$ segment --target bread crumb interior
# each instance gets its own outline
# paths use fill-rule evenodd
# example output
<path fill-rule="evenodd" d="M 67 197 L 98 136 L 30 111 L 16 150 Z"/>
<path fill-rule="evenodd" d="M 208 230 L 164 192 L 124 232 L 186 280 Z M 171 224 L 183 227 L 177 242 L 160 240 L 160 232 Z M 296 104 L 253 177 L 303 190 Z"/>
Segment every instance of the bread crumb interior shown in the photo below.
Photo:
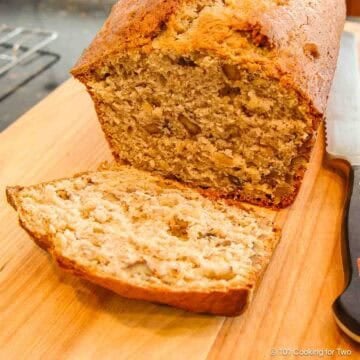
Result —
<path fill-rule="evenodd" d="M 171 181 L 165 181 L 157 177 L 124 166 L 121 171 L 107 170 L 82 175 L 70 180 L 61 180 L 46 184 L 21 190 L 19 197 L 22 207 L 21 218 L 31 224 L 34 232 L 40 236 L 50 236 L 56 252 L 102 276 L 106 276 L 144 287 L 167 287 L 173 290 L 189 289 L 223 289 L 254 286 L 258 274 L 269 261 L 276 239 L 271 221 L 239 208 L 228 206 L 221 202 L 212 202 L 192 190 L 186 189 Z"/>

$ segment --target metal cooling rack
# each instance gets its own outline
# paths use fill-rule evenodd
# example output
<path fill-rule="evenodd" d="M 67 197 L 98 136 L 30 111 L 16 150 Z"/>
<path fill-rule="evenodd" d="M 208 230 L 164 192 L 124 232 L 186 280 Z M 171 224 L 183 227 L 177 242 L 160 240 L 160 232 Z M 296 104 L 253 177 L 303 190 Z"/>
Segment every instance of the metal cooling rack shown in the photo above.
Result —
<path fill-rule="evenodd" d="M 32 29 L 21 27 L 13 27 L 5 25 L 0 25 L 0 75 L 3 74 L 53 41 L 58 37 L 58 33 L 39 29 Z"/>

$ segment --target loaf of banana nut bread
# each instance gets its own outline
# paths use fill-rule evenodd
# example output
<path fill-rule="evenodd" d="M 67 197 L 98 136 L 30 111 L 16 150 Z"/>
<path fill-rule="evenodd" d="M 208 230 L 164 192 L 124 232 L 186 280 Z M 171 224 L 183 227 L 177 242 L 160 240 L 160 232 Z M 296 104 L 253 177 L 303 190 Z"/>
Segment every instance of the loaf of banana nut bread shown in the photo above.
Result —
<path fill-rule="evenodd" d="M 108 20 L 72 71 L 75 77 L 85 84 L 94 101 L 98 116 L 114 155 L 118 159 L 137 168 L 157 173 L 183 182 L 198 188 L 211 197 L 238 200 L 278 208 L 286 206 L 293 202 L 305 172 L 318 127 L 323 117 L 338 55 L 339 41 L 345 18 L 344 0 L 121 0 L 114 7 Z"/>
<path fill-rule="evenodd" d="M 37 243 L 51 254 L 61 267 L 81 277 L 108 288 L 126 297 L 164 303 L 188 310 L 223 315 L 235 315 L 241 312 L 249 302 L 261 275 L 268 263 L 279 237 L 271 221 L 250 211 L 205 198 L 193 190 L 169 180 L 125 166 L 114 167 L 110 166 L 98 171 L 81 174 L 74 177 L 28 187 L 12 187 L 7 189 L 8 200 L 17 210 L 21 224 L 32 236 Z"/>

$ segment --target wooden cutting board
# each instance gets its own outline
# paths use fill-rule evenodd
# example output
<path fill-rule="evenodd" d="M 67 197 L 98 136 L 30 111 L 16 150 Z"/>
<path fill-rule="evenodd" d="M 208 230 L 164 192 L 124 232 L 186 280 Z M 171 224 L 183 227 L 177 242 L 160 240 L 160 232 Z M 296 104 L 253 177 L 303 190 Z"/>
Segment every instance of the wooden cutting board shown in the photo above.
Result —
<path fill-rule="evenodd" d="M 81 85 L 73 80 L 69 80 L 0 135 L 0 359 L 254 359 L 283 358 L 271 354 L 284 349 L 333 349 L 335 358 L 342 358 L 335 349 L 339 348 L 352 353 L 352 358 L 360 357 L 360 347 L 341 334 L 332 318 L 331 305 L 344 286 L 340 246 L 340 229 L 347 178 L 333 163 L 333 168 L 323 162 L 324 136 L 319 137 L 309 171 L 296 201 L 291 208 L 272 214 L 282 229 L 282 239 L 267 270 L 251 306 L 242 316 L 231 318 L 196 315 L 168 307 L 124 299 L 106 290 L 75 278 L 60 271 L 45 253 L 33 244 L 28 235 L 18 226 L 16 213 L 7 205 L 4 193 L 6 185 L 26 185 L 72 175 L 77 172 L 96 168 L 101 161 L 112 158 L 103 137 L 90 99 Z M 360 25 L 347 24 L 349 28 L 360 33 Z"/>

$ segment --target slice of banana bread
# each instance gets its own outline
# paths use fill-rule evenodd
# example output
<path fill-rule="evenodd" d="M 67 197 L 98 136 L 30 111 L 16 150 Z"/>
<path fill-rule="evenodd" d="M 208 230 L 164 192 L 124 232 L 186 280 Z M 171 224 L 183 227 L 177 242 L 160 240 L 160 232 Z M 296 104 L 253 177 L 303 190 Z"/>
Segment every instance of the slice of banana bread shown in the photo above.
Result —
<path fill-rule="evenodd" d="M 102 29 L 71 73 L 85 84 L 94 101 L 101 124 L 116 158 L 141 169 L 158 173 L 204 189 L 205 194 L 275 207 L 284 207 L 293 202 L 308 163 L 318 125 L 323 116 L 336 63 L 340 37 L 345 17 L 344 0 L 137 0 L 120 0 Z"/>
<path fill-rule="evenodd" d="M 7 189 L 8 200 L 18 212 L 21 225 L 29 232 L 37 243 L 51 254 L 61 267 L 79 276 L 108 288 L 125 297 L 169 304 L 186 310 L 224 315 L 235 315 L 241 312 L 249 301 L 258 279 L 268 263 L 279 237 L 271 221 L 244 209 L 227 205 L 221 201 L 212 201 L 203 197 L 193 190 L 183 187 L 177 183 L 125 166 L 81 174 L 71 178 L 28 187 L 11 187 Z"/>

